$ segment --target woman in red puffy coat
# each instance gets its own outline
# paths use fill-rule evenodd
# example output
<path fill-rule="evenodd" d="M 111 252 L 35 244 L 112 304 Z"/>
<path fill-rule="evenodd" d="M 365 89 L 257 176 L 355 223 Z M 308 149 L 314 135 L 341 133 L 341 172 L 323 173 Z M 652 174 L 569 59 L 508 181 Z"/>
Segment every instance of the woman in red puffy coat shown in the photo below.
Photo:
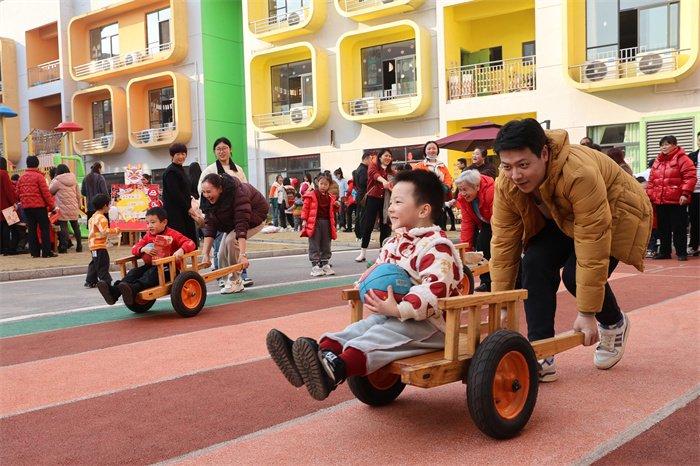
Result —
<path fill-rule="evenodd" d="M 696 170 L 694 164 L 681 147 L 677 146 L 677 139 L 673 136 L 665 136 L 660 141 L 661 151 L 652 165 L 646 191 L 656 211 L 659 234 L 661 243 L 659 252 L 653 258 L 658 259 L 671 259 L 671 244 L 672 240 L 679 261 L 687 261 L 687 213 L 686 206 L 689 202 L 697 180 Z"/>
<path fill-rule="evenodd" d="M 317 179 L 317 189 L 311 189 L 306 191 L 303 196 L 303 206 L 301 216 L 302 221 L 301 236 L 308 237 L 309 251 L 309 258 L 312 264 L 311 276 L 335 275 L 329 264 L 331 256 L 331 240 L 337 239 L 337 234 L 335 222 L 336 202 L 335 196 L 328 193 L 331 181 L 330 176 L 322 173 Z"/>
<path fill-rule="evenodd" d="M 494 179 L 489 176 L 481 174 L 476 170 L 472 169 L 463 171 L 455 181 L 459 193 L 457 199 L 449 202 L 449 206 L 456 202 L 460 208 L 462 217 L 461 226 L 460 241 L 469 244 L 468 251 L 475 250 L 483 252 L 486 259 L 490 259 L 490 244 L 492 233 L 490 222 L 492 214 L 494 195 Z M 491 282 L 489 273 L 480 275 L 480 285 L 474 291 L 490 291 Z"/>
<path fill-rule="evenodd" d="M 44 175 L 39 169 L 39 159 L 35 156 L 28 156 L 26 160 L 27 168 L 20 178 L 17 185 L 19 199 L 23 207 L 28 229 L 28 240 L 31 257 L 39 257 L 41 251 L 41 256 L 47 258 L 57 256 L 51 251 L 50 232 L 50 223 L 47 211 L 53 211 L 55 207 L 55 202 Z M 41 228 L 41 246 L 39 242 L 37 228 Z"/>

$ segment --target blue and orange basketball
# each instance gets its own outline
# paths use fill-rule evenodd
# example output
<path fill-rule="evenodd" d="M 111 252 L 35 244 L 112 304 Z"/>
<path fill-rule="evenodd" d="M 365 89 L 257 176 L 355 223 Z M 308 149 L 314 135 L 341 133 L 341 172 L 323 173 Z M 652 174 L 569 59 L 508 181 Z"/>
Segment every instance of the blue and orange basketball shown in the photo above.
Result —
<path fill-rule="evenodd" d="M 374 265 L 363 274 L 359 281 L 359 297 L 364 304 L 366 294 L 372 289 L 380 299 L 386 299 L 388 286 L 391 286 L 396 300 L 399 303 L 409 291 L 412 285 L 409 274 L 403 269 L 397 265 L 388 263 L 383 263 Z"/>

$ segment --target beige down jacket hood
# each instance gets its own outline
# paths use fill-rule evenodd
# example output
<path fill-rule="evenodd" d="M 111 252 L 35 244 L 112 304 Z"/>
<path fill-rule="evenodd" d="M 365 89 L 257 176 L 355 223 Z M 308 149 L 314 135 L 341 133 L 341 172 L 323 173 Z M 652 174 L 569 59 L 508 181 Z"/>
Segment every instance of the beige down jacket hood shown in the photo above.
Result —
<path fill-rule="evenodd" d="M 576 296 L 578 311 L 590 313 L 601 311 L 610 255 L 643 271 L 643 261 L 652 226 L 652 206 L 646 194 L 636 179 L 626 173 L 611 159 L 604 154 L 584 146 L 569 144 L 567 131 L 554 130 L 545 132 L 550 140 L 551 153 L 545 180 L 539 188 L 539 193 L 559 228 L 574 241 L 577 260 L 576 277 Z M 521 192 L 513 182 L 502 173 L 496 181 L 495 198 L 491 223 L 493 231 L 490 266 L 493 291 L 509 290 L 514 286 L 522 250 L 529 239 L 539 232 L 544 225 L 544 218 L 535 204 L 532 196 Z"/>

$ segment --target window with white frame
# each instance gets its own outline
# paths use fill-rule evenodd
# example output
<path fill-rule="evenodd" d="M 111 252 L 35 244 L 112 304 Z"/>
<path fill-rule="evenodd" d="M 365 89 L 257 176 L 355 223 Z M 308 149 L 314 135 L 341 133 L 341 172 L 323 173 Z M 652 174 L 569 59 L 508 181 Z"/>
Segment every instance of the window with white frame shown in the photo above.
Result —
<path fill-rule="evenodd" d="M 111 99 L 104 99 L 106 100 L 92 101 L 92 133 L 93 138 L 98 138 L 112 133 L 112 118 Z"/>
<path fill-rule="evenodd" d="M 174 122 L 173 102 L 174 98 L 174 91 L 173 86 L 149 90 L 149 128 L 162 128 L 169 124 Z"/>
<path fill-rule="evenodd" d="M 169 7 L 146 14 L 147 38 L 147 48 L 150 53 L 156 53 L 161 50 L 164 45 L 170 43 L 170 29 L 171 9 Z"/>
<path fill-rule="evenodd" d="M 368 47 L 361 49 L 362 92 L 364 97 L 370 97 L 387 98 L 404 95 L 416 94 L 416 67 L 415 40 L 408 40 L 399 42 Z"/>
<path fill-rule="evenodd" d="M 90 48 L 91 60 L 100 60 L 105 59 L 119 55 L 119 40 L 118 23 L 114 23 L 109 25 L 104 26 L 90 30 Z"/>
<path fill-rule="evenodd" d="M 312 67 L 310 59 L 301 61 L 278 65 L 270 68 L 272 87 L 272 113 L 289 112 L 292 108 L 304 106 L 313 106 L 313 86 Z"/>

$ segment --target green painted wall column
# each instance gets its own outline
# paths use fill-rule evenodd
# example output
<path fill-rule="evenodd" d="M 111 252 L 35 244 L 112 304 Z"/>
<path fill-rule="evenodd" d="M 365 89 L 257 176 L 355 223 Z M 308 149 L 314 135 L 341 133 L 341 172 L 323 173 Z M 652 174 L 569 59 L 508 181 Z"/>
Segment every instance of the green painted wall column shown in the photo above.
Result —
<path fill-rule="evenodd" d="M 205 146 L 207 163 L 214 163 L 215 157 L 212 148 L 213 143 L 218 137 L 225 136 L 232 141 L 232 154 L 234 161 L 248 173 L 247 162 L 246 104 L 245 91 L 243 33 L 244 25 L 241 0 L 201 0 L 202 42 L 204 80 L 204 105 L 206 141 Z"/>

